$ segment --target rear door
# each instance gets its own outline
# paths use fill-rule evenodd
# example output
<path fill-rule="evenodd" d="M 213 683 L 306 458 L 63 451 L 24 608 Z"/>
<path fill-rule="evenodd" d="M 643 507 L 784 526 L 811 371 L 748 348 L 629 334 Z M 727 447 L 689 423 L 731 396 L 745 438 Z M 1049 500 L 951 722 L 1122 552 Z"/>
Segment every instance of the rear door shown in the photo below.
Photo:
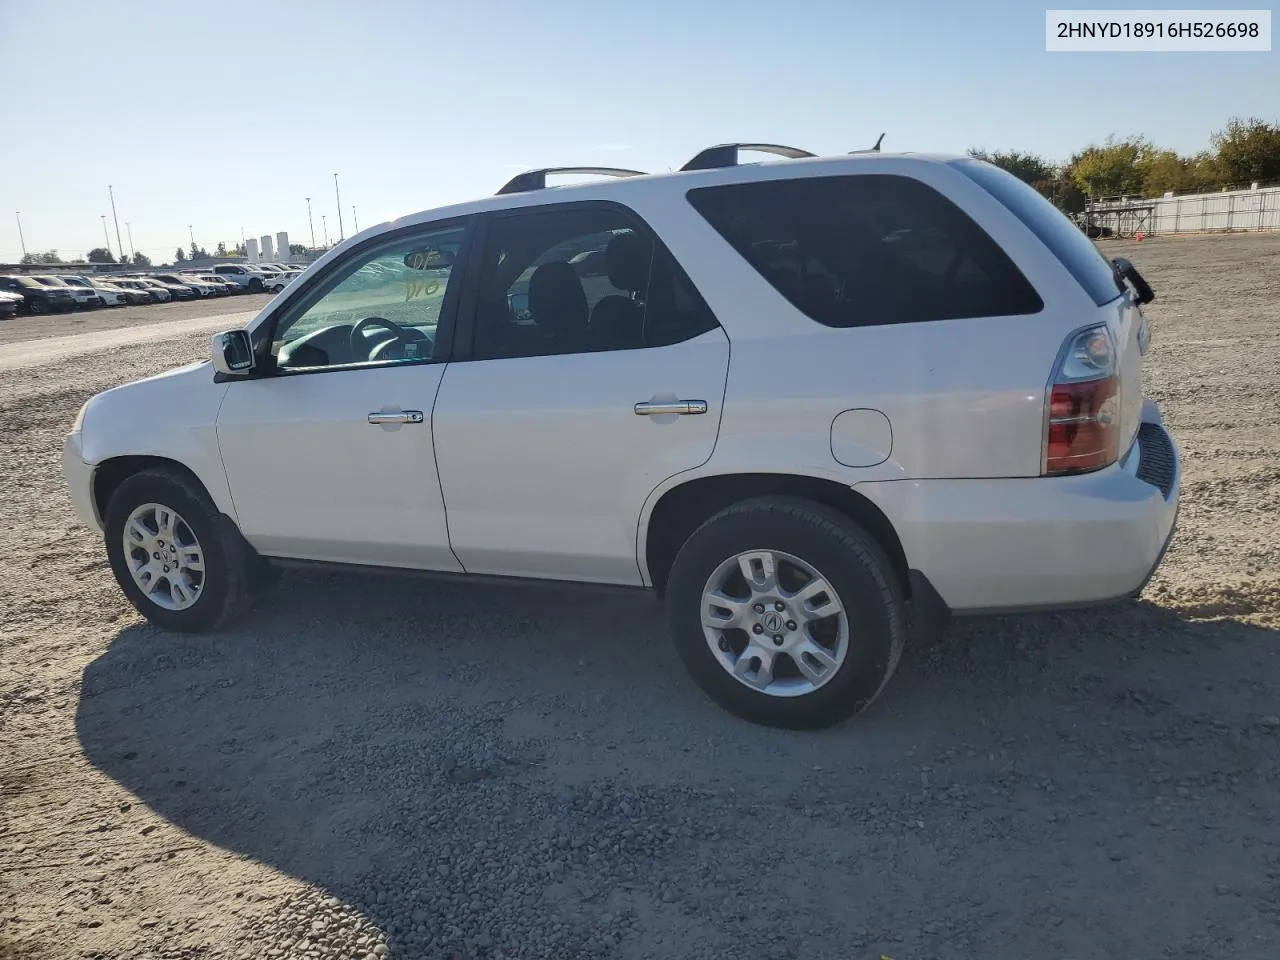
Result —
<path fill-rule="evenodd" d="M 578 203 L 492 215 L 484 223 L 473 296 L 461 307 L 458 352 L 445 371 L 434 413 L 435 444 L 453 552 L 468 572 L 639 585 L 637 526 L 644 500 L 661 481 L 708 460 L 715 445 L 728 366 L 729 340 L 675 261 L 635 215 L 614 205 Z"/>

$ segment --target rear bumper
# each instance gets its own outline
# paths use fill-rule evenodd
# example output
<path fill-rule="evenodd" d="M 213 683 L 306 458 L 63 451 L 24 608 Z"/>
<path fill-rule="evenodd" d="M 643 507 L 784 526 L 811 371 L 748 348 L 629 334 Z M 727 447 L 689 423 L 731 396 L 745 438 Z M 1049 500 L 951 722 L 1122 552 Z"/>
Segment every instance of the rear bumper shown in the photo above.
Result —
<path fill-rule="evenodd" d="M 82 454 L 81 437 L 80 432 L 73 432 L 64 439 L 62 459 L 63 463 L 63 471 L 71 501 L 77 515 L 89 528 L 102 531 L 102 522 L 94 506 L 93 487 L 94 466 L 84 461 Z"/>
<path fill-rule="evenodd" d="M 900 537 L 913 578 L 927 580 L 944 606 L 957 615 L 1066 608 L 1102 603 L 1136 595 L 1145 586 L 1162 559 L 1175 530 L 1179 503 L 1180 457 L 1152 402 L 1144 408 L 1144 429 L 1119 464 L 1095 473 L 1073 477 L 902 481 L 857 484 L 856 489 L 874 501 L 891 520 Z"/>

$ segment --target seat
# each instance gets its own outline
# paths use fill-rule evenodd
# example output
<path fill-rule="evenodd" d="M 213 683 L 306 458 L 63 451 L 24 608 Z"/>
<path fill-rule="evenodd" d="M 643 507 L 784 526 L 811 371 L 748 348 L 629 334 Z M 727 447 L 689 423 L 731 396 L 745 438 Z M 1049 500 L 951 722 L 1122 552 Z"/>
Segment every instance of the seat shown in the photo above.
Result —
<path fill-rule="evenodd" d="M 614 287 L 629 292 L 629 296 L 613 294 L 602 298 L 592 310 L 588 327 L 588 347 L 593 350 L 609 350 L 639 348 L 644 342 L 644 304 L 641 298 L 648 285 L 652 254 L 652 245 L 647 239 L 634 232 L 617 234 L 608 244 L 605 251 L 608 278 Z"/>
<path fill-rule="evenodd" d="M 565 261 L 553 261 L 538 266 L 530 278 L 528 292 L 530 313 L 538 328 L 549 339 L 542 352 L 550 354 L 575 352 L 581 349 L 588 325 L 588 305 L 582 284 L 572 266 Z"/>

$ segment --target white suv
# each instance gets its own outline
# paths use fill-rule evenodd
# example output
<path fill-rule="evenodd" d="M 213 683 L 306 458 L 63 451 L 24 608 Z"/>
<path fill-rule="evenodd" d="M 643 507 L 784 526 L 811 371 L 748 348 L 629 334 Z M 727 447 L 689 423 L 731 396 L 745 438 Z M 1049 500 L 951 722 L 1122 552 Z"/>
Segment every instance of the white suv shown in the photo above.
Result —
<path fill-rule="evenodd" d="M 65 473 L 80 516 L 104 532 L 109 561 L 126 596 L 153 623 L 178 630 L 211 630 L 241 613 L 275 564 L 307 563 L 653 588 L 665 598 L 675 645 L 698 684 L 724 707 L 753 721 L 800 728 L 827 725 L 868 706 L 898 664 L 910 616 L 929 626 L 946 614 L 1070 607 L 1136 596 L 1153 572 L 1175 528 L 1179 455 L 1141 381 L 1148 329 L 1140 306 L 1154 295 L 1130 263 L 1104 259 L 1088 239 L 1034 190 L 993 166 L 966 158 L 866 154 L 738 164 L 738 144 L 707 150 L 679 172 L 545 188 L 547 170 L 521 175 L 489 199 L 417 214 L 366 231 L 332 250 L 243 329 L 216 335 L 209 361 L 105 392 L 84 405 L 65 444 Z"/>
<path fill-rule="evenodd" d="M 216 264 L 213 269 L 213 273 L 226 282 L 232 283 L 245 291 L 259 293 L 264 291 L 269 280 L 273 279 L 274 275 L 252 266 L 243 266 L 236 264 Z"/>

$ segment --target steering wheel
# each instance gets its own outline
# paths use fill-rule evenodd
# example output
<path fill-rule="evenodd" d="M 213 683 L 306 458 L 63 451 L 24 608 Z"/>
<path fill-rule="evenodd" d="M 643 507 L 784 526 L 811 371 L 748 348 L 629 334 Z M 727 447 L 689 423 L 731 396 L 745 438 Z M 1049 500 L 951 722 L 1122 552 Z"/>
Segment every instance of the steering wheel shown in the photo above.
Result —
<path fill-rule="evenodd" d="M 384 342 L 402 342 L 410 338 L 406 330 L 395 323 L 385 318 L 374 316 L 370 316 L 358 321 L 352 328 L 350 334 L 350 350 L 352 358 L 361 357 L 368 358 L 372 352 L 368 347 L 365 331 L 371 328 L 381 327 L 392 334 L 392 340 Z"/>

